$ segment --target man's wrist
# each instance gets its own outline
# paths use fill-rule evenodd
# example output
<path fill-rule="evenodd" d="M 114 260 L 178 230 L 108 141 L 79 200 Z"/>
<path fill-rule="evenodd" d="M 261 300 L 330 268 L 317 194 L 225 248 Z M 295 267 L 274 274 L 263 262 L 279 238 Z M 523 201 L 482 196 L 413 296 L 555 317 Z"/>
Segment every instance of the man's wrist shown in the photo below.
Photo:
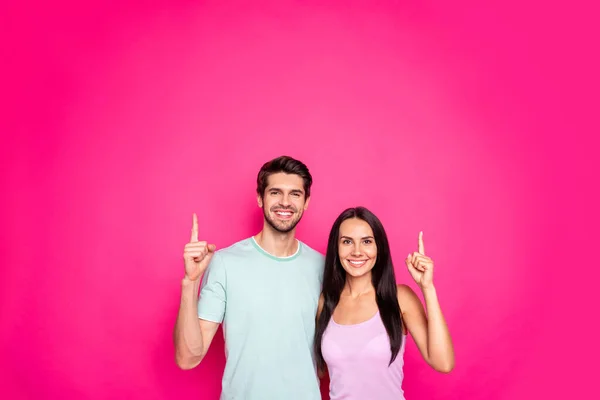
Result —
<path fill-rule="evenodd" d="M 185 275 L 181 282 L 183 287 L 192 286 L 195 284 L 199 283 L 199 278 L 195 280 L 190 279 L 187 275 Z"/>

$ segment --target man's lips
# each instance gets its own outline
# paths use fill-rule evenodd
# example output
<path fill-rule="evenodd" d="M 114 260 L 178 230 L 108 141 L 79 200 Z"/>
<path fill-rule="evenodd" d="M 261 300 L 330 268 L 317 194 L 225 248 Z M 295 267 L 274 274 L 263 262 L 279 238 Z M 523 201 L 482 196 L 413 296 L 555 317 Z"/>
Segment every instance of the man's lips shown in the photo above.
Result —
<path fill-rule="evenodd" d="M 274 213 L 281 219 L 289 219 L 293 216 L 294 212 L 290 210 L 275 210 Z"/>

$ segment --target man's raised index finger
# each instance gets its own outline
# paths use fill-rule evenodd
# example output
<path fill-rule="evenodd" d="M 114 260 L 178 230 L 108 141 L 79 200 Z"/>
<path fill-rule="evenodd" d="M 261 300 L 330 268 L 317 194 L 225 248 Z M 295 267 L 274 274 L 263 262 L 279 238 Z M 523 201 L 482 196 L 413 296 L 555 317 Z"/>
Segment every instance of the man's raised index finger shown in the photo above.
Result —
<path fill-rule="evenodd" d="M 193 223 L 191 231 L 191 242 L 198 242 L 198 223 L 197 216 L 194 212 L 193 214 Z"/>

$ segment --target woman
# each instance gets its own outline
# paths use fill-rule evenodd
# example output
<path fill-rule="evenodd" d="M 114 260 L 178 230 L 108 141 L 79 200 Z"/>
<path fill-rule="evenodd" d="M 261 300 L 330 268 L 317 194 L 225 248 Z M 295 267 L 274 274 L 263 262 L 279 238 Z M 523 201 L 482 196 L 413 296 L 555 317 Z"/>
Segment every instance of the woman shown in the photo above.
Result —
<path fill-rule="evenodd" d="M 418 251 L 408 255 L 405 261 L 410 274 L 420 288 L 426 303 L 427 314 L 413 290 L 403 284 L 397 286 L 387 236 L 380 220 L 371 212 L 363 207 L 346 209 L 337 219 L 331 229 L 326 256 L 322 293 L 318 309 L 315 338 L 315 354 L 319 371 L 328 369 L 330 377 L 330 399 L 378 399 L 404 399 L 402 387 L 403 373 L 403 356 L 407 334 L 411 335 L 425 361 L 437 371 L 449 373 L 454 368 L 454 355 L 452 342 L 438 300 L 433 281 L 434 262 L 425 255 L 422 231 L 419 235 Z"/>

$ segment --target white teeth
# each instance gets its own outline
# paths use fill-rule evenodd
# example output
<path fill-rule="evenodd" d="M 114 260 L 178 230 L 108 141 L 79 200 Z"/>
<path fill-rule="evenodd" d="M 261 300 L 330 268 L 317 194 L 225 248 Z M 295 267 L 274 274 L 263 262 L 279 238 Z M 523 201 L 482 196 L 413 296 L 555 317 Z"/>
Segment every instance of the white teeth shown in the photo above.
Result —
<path fill-rule="evenodd" d="M 367 261 L 349 261 L 351 264 L 356 265 L 361 265 L 365 263 Z"/>
<path fill-rule="evenodd" d="M 290 212 L 277 212 L 277 214 L 284 216 L 290 216 L 293 214 Z"/>

